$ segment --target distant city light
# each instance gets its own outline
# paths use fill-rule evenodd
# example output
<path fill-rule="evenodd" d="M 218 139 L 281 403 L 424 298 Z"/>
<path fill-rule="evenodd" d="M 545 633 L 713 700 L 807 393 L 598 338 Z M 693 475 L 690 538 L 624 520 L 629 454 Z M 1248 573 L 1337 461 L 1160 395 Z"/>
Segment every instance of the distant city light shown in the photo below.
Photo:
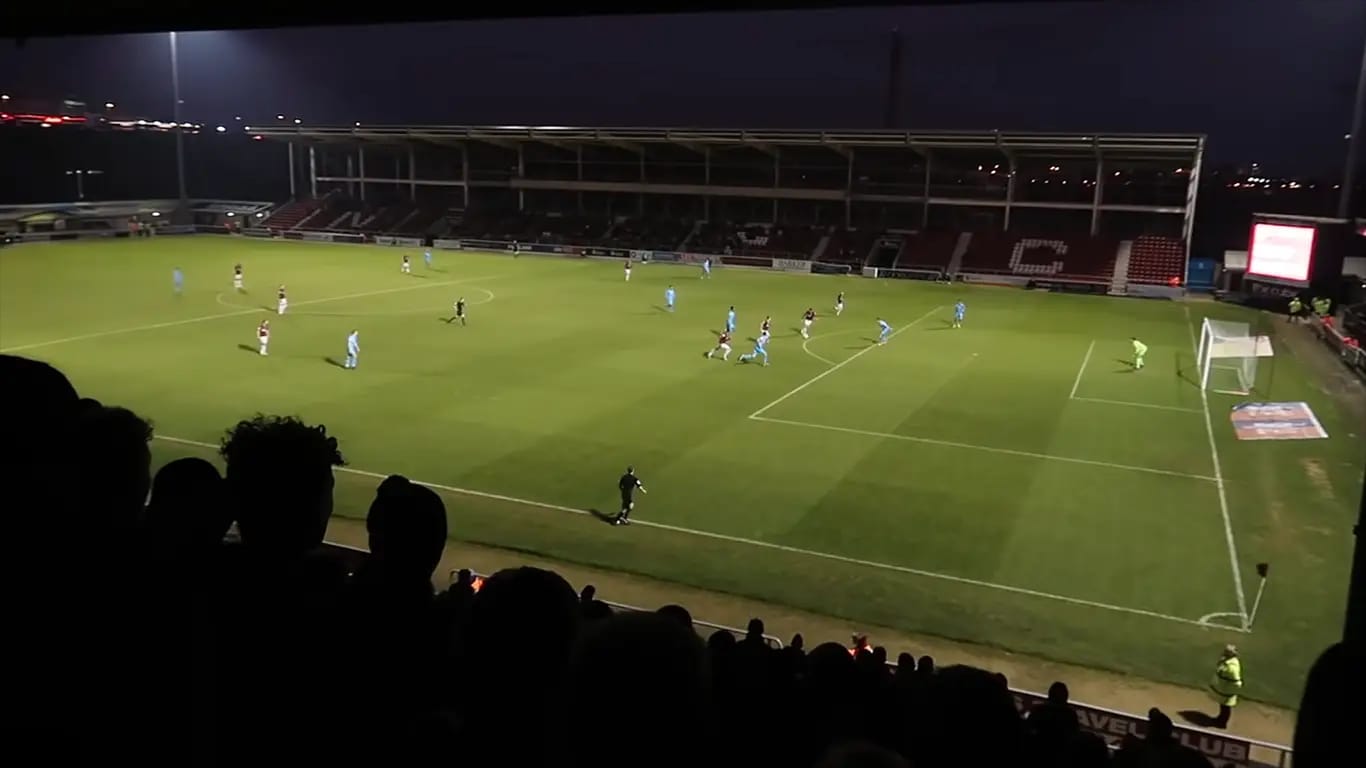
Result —
<path fill-rule="evenodd" d="M 218 133 L 222 133 L 226 132 L 226 128 L 224 126 L 220 125 L 215 128 Z"/>
<path fill-rule="evenodd" d="M 360 127 L 361 123 L 358 121 L 354 123 L 355 128 L 356 127 Z"/>
<path fill-rule="evenodd" d="M 0 101 L 9 101 L 11 97 L 7 94 L 0 94 Z"/>
<path fill-rule="evenodd" d="M 112 102 L 105 102 L 104 107 L 107 109 L 114 109 L 116 105 Z"/>
<path fill-rule="evenodd" d="M 242 121 L 243 118 L 239 115 L 240 116 L 235 116 L 235 121 Z"/>
<path fill-rule="evenodd" d="M 233 217 L 237 214 L 231 211 L 229 211 L 224 214 L 228 217 Z"/>
<path fill-rule="evenodd" d="M 154 211 L 149 214 L 153 217 L 160 217 L 161 213 L 158 211 Z"/>
<path fill-rule="evenodd" d="M 246 131 L 250 131 L 252 127 L 248 126 L 244 126 L 244 130 Z"/>
<path fill-rule="evenodd" d="M 300 125 L 301 123 L 301 119 L 299 118 L 295 118 L 294 120 L 294 124 L 296 125 Z"/>
<path fill-rule="evenodd" d="M 285 118 L 286 117 L 282 114 L 277 114 L 277 120 L 284 120 Z"/>

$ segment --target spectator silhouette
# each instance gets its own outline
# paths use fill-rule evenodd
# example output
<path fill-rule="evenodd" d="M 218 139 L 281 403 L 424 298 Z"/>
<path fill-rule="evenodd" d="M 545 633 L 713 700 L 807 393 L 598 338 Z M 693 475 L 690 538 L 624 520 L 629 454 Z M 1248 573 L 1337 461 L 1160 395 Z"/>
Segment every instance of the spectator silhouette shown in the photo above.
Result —
<path fill-rule="evenodd" d="M 817 768 L 909 768 L 907 761 L 900 755 L 881 746 L 863 741 L 838 744 L 830 748 L 817 764 Z"/>
<path fill-rule="evenodd" d="M 588 629 L 574 655 L 570 690 L 571 733 L 588 734 L 606 718 L 614 730 L 611 739 L 570 739 L 571 766 L 606 768 L 637 766 L 645 763 L 663 768 L 702 764 L 711 753 L 709 674 L 702 642 L 692 630 L 663 614 L 621 614 Z"/>
<path fill-rule="evenodd" d="M 145 516 L 145 531 L 153 553 L 158 559 L 208 567 L 216 564 L 216 555 L 232 522 L 224 494 L 223 480 L 216 467 L 201 458 L 181 458 L 164 465 L 154 477 Z"/>
<path fill-rule="evenodd" d="M 1140 739 L 1132 735 L 1126 737 L 1111 763 L 1118 768 L 1210 768 L 1212 763 L 1200 753 L 1181 744 L 1175 739 L 1173 723 L 1169 717 L 1156 708 L 1151 708 L 1148 713 L 1149 717 L 1145 737 Z"/>
<path fill-rule="evenodd" d="M 396 474 L 385 479 L 378 488 L 367 518 L 370 553 L 353 576 L 346 619 L 351 628 L 345 636 L 367 652 L 368 669 L 350 685 L 350 703 L 342 713 L 353 739 L 354 756 L 367 755 L 369 763 L 397 757 L 389 751 L 420 714 L 438 708 L 443 692 L 436 672 L 446 660 L 442 655 L 443 630 L 431 579 L 443 553 L 447 534 L 446 510 L 439 495 Z"/>
<path fill-rule="evenodd" d="M 693 629 L 693 620 L 689 611 L 682 606 L 673 604 L 663 606 L 657 610 L 658 614 L 665 616 L 675 621 L 681 626 L 691 630 Z"/>
<path fill-rule="evenodd" d="M 932 765 L 952 765 L 964 744 L 974 744 L 974 761 L 984 765 L 1005 765 L 1017 759 L 1022 745 L 1021 725 L 1013 698 L 1002 676 L 973 667 L 956 665 L 938 671 L 931 686 L 932 708 L 923 746 Z"/>
<path fill-rule="evenodd" d="M 319 549 L 332 508 L 333 468 L 344 463 L 336 441 L 322 426 L 310 426 L 295 418 L 258 415 L 231 428 L 222 442 L 221 453 L 226 462 L 227 495 L 241 534 L 241 546 L 233 549 L 231 581 L 222 596 L 217 625 L 218 642 L 233 652 L 235 664 L 220 667 L 215 682 L 220 691 L 218 737 L 228 762 L 240 762 L 267 752 L 277 759 L 325 761 L 342 748 L 338 742 L 317 738 L 335 726 L 343 699 L 341 679 L 335 674 L 342 651 L 338 638 L 344 635 L 341 616 L 345 569 Z"/>
<path fill-rule="evenodd" d="M 1361 696 L 1362 684 L 1366 682 L 1366 658 L 1360 645 L 1340 643 L 1325 650 L 1311 667 L 1300 704 L 1294 737 L 1294 765 L 1298 768 L 1317 768 L 1341 765 L 1344 756 L 1359 750 L 1357 729 L 1366 719 L 1366 707 Z"/>
<path fill-rule="evenodd" d="M 255 557 L 288 560 L 300 557 L 321 545 L 332 510 L 333 468 L 345 464 L 335 438 L 329 436 L 323 426 L 310 426 L 295 418 L 259 415 L 251 419 L 239 422 L 223 439 L 220 451 L 227 465 L 226 478 L 229 495 L 239 527 L 243 544 Z"/>
<path fill-rule="evenodd" d="M 151 484 L 150 424 L 127 409 L 100 405 L 92 401 L 82 401 L 73 422 L 70 446 L 67 452 L 67 471 L 76 482 L 70 483 L 81 525 L 79 532 L 92 546 L 88 555 L 103 559 L 102 553 L 112 552 L 115 559 L 127 557 L 126 548 L 132 544 L 140 522 Z"/>
<path fill-rule="evenodd" d="M 537 568 L 523 567 L 501 571 L 486 580 L 473 600 L 465 646 L 465 698 L 478 703 L 467 712 L 462 740 L 470 764 L 540 765 L 559 753 L 563 713 L 559 705 L 571 652 L 581 624 L 580 602 L 572 587 L 558 574 Z"/>
<path fill-rule="evenodd" d="M 432 577 L 444 551 L 448 532 L 445 506 L 439 496 L 429 488 L 412 483 L 402 476 L 392 475 L 380 483 L 366 521 L 370 554 L 354 577 L 357 586 L 383 600 L 427 605 L 433 597 Z"/>
<path fill-rule="evenodd" d="M 1063 682 L 1054 682 L 1049 688 L 1046 700 L 1035 705 L 1028 713 L 1026 719 L 1026 730 L 1030 736 L 1040 764 L 1054 763 L 1061 759 L 1070 742 L 1077 737 L 1080 729 L 1076 714 L 1069 704 L 1069 690 Z"/>

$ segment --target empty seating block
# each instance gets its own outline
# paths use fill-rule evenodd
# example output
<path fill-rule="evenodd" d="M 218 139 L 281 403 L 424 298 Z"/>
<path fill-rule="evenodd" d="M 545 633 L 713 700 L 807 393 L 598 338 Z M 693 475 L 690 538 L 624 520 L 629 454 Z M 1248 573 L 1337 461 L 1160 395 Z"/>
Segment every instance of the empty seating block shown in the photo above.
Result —
<path fill-rule="evenodd" d="M 1082 281 L 1108 282 L 1112 275 L 1119 245 L 1112 240 L 1081 235 L 1034 237 L 1010 233 L 978 233 L 973 235 L 962 262 L 962 271 L 1029 277 L 1067 279 Z"/>
<path fill-rule="evenodd" d="M 1185 263 L 1184 243 L 1178 239 L 1160 236 L 1144 235 L 1133 241 L 1126 279 L 1131 282 L 1170 285 L 1184 282 L 1183 272 Z"/>

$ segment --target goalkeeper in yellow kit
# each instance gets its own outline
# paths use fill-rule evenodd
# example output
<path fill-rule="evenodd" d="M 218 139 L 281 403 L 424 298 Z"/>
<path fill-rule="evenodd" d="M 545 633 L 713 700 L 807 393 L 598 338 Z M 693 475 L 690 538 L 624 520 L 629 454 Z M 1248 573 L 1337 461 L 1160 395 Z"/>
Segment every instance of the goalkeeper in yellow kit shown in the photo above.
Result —
<path fill-rule="evenodd" d="M 1134 358 L 1133 365 L 1134 370 L 1141 370 L 1144 366 L 1144 358 L 1149 347 L 1135 337 L 1131 337 Z"/>

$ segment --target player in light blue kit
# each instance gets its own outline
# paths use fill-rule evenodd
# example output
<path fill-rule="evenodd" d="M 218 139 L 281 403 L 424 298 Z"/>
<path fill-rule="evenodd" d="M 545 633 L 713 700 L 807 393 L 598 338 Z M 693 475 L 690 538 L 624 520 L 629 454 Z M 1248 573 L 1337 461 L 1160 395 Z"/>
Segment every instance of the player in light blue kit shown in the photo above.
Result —
<path fill-rule="evenodd" d="M 954 306 L 954 315 L 952 325 L 953 328 L 961 328 L 965 316 L 966 308 L 965 304 L 960 299 Z"/>
<path fill-rule="evenodd" d="M 665 295 L 665 302 L 667 311 L 673 312 L 675 307 L 676 293 L 672 285 L 669 285 L 666 290 Z"/>
<path fill-rule="evenodd" d="M 347 337 L 347 356 L 344 367 L 348 369 L 354 369 L 358 366 L 359 343 L 357 330 L 353 330 Z"/>
<path fill-rule="evenodd" d="M 432 268 L 432 254 L 430 249 L 424 250 L 424 258 L 425 266 L 428 270 Z"/>
<path fill-rule="evenodd" d="M 173 286 L 174 292 L 178 295 L 183 292 L 184 282 L 184 277 L 180 268 L 176 267 L 173 271 Z"/>
<path fill-rule="evenodd" d="M 764 366 L 769 366 L 769 361 L 768 354 L 766 350 L 766 345 L 770 337 L 767 333 L 761 333 L 756 340 L 754 350 L 750 353 L 742 355 L 738 358 L 738 362 L 742 363 L 762 357 Z"/>
<path fill-rule="evenodd" d="M 880 328 L 880 333 L 877 344 L 881 345 L 886 343 L 892 333 L 893 329 L 887 322 L 878 317 L 877 322 Z"/>
<path fill-rule="evenodd" d="M 726 331 L 729 333 L 733 333 L 736 328 L 736 312 L 733 305 L 728 309 L 726 324 Z"/>
<path fill-rule="evenodd" d="M 711 276 L 712 263 L 710 258 L 705 258 L 702 264 L 702 272 L 703 270 L 702 278 L 705 279 Z"/>

